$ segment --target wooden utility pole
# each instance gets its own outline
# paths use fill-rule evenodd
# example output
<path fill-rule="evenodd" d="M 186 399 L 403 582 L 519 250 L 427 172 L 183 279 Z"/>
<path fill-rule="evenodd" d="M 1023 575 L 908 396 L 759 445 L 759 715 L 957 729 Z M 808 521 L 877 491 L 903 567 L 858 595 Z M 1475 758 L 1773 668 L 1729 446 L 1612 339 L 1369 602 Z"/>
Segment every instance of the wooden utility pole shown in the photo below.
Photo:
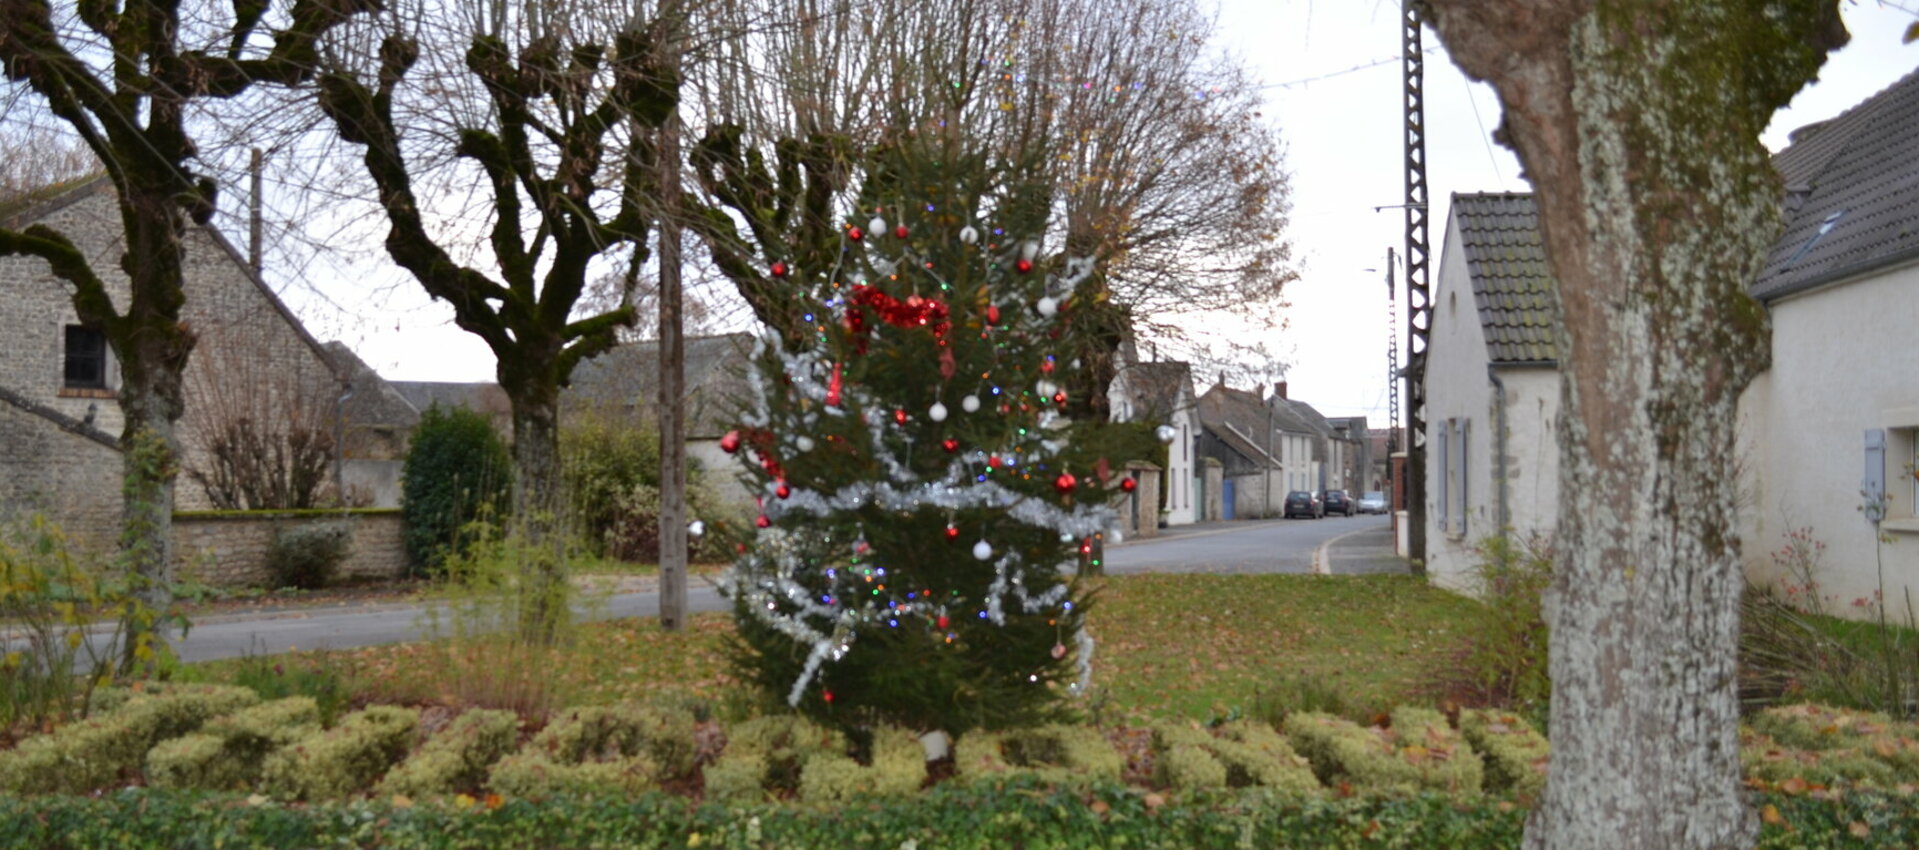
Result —
<path fill-rule="evenodd" d="M 662 630 L 677 631 L 685 626 L 687 598 L 687 523 L 684 401 L 685 393 L 681 266 L 680 196 L 681 192 L 679 138 L 681 126 L 677 105 L 659 130 L 656 148 L 661 203 L 658 227 L 659 380 L 657 406 L 661 458 L 659 526 L 659 619 Z M 678 4 L 666 3 L 659 13 L 668 37 L 658 41 L 670 55 L 674 74 L 678 74 Z"/>

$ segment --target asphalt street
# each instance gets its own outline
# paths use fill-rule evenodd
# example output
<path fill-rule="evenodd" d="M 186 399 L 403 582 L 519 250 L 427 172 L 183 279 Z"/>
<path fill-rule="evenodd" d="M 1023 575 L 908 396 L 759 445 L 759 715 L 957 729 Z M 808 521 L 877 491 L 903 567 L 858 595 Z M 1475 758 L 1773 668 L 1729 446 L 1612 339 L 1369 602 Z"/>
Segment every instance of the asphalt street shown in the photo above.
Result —
<path fill-rule="evenodd" d="M 1105 565 L 1110 574 L 1150 572 L 1299 573 L 1319 572 L 1373 572 L 1397 567 L 1390 555 L 1389 524 L 1383 516 L 1310 520 L 1260 520 L 1213 523 L 1162 530 L 1162 536 L 1129 541 L 1107 548 Z M 391 605 L 283 613 L 269 618 L 214 618 L 197 624 L 174 646 L 183 660 L 191 662 L 310 649 L 341 649 L 414 640 L 429 634 L 427 613 L 417 605 Z M 615 595 L 581 614 L 593 618 L 655 616 L 658 610 L 658 595 L 650 591 Z M 691 613 L 727 610 L 728 604 L 709 583 L 696 577 L 689 589 L 688 608 Z"/>

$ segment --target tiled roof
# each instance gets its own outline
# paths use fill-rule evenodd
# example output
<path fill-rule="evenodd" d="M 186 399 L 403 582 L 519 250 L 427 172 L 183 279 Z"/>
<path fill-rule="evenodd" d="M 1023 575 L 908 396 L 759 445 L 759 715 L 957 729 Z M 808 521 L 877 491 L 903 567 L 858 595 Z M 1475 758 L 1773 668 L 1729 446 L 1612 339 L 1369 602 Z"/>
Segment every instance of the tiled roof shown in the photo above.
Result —
<path fill-rule="evenodd" d="M 1492 363 L 1546 362 L 1556 360 L 1553 325 L 1556 294 L 1538 227 L 1536 209 L 1530 193 L 1479 193 L 1453 195 L 1452 216 L 1459 229 L 1477 308 Z"/>
<path fill-rule="evenodd" d="M 1126 383 L 1134 408 L 1139 411 L 1143 420 L 1167 421 L 1178 409 L 1183 387 L 1190 393 L 1191 381 L 1191 369 L 1189 363 L 1173 361 L 1135 363 L 1126 368 Z"/>
<path fill-rule="evenodd" d="M 718 437 L 736 425 L 742 404 L 747 400 L 746 371 L 751 368 L 752 337 L 745 333 L 685 338 L 683 374 L 686 388 L 685 411 L 688 438 Z M 605 406 L 631 412 L 655 410 L 658 390 L 658 342 L 650 340 L 623 344 L 575 366 L 567 396 L 570 403 Z"/>
<path fill-rule="evenodd" d="M 1274 421 L 1262 399 L 1256 393 L 1230 388 L 1217 384 L 1198 398 L 1198 411 L 1202 426 L 1254 463 L 1260 465 L 1276 465 L 1276 460 L 1268 455 L 1260 437 L 1268 433 L 1269 423 Z"/>
<path fill-rule="evenodd" d="M 1919 71 L 1914 72 L 1827 123 L 1801 129 L 1793 144 L 1772 159 L 1786 186 L 1786 227 L 1751 292 L 1766 301 L 1888 265 L 1919 258 Z"/>

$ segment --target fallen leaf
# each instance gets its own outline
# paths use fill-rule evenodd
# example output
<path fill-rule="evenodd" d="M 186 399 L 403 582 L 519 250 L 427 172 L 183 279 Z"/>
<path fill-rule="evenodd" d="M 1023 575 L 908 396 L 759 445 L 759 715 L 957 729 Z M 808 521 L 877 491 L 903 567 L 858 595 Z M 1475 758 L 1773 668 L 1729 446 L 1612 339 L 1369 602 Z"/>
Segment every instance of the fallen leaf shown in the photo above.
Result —
<path fill-rule="evenodd" d="M 1790 795 L 1798 795 L 1803 793 L 1809 788 L 1808 784 L 1804 779 L 1795 776 L 1781 782 L 1778 787 L 1781 792 Z"/>
<path fill-rule="evenodd" d="M 1162 795 L 1155 793 L 1147 793 L 1142 799 L 1144 803 L 1149 810 L 1155 810 L 1165 804 L 1165 799 Z"/>
<path fill-rule="evenodd" d="M 1774 804 L 1766 804 L 1761 811 L 1761 819 L 1765 824 L 1777 826 L 1783 826 L 1787 823 Z"/>
<path fill-rule="evenodd" d="M 1110 806 L 1103 800 L 1095 800 L 1089 807 L 1094 813 L 1102 815 L 1106 813 L 1110 810 Z"/>
<path fill-rule="evenodd" d="M 1854 821 L 1849 824 L 1848 830 L 1853 837 L 1864 838 L 1869 837 L 1872 831 L 1869 825 L 1860 821 Z"/>
<path fill-rule="evenodd" d="M 409 808 L 413 806 L 413 801 L 405 795 L 395 794 L 391 801 L 392 805 L 397 808 Z"/>

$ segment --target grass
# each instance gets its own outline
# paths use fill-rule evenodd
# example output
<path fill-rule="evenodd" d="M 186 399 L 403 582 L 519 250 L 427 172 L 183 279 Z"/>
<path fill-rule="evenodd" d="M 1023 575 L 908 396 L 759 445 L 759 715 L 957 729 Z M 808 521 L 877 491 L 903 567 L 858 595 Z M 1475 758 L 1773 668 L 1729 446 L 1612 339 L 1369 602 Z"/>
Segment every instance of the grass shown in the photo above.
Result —
<path fill-rule="evenodd" d="M 1427 702 L 1419 687 L 1456 646 L 1461 623 L 1479 615 L 1473 603 L 1408 576 L 1144 575 L 1109 578 L 1089 616 L 1097 647 L 1093 692 L 1085 705 L 1107 724 L 1162 718 L 1203 719 L 1250 710 L 1258 697 L 1301 677 L 1338 690 L 1354 710 L 1372 711 L 1407 702 Z M 651 618 L 584 624 L 569 645 L 533 653 L 504 650 L 502 640 L 441 641 L 302 655 L 302 662 L 341 667 L 358 700 L 467 704 L 523 710 L 634 699 L 679 699 L 726 707 L 749 701 L 726 670 L 721 647 L 733 628 L 730 613 L 696 615 L 682 633 L 662 633 Z M 227 681 L 232 673 L 213 663 L 201 671 L 210 680 Z"/>

